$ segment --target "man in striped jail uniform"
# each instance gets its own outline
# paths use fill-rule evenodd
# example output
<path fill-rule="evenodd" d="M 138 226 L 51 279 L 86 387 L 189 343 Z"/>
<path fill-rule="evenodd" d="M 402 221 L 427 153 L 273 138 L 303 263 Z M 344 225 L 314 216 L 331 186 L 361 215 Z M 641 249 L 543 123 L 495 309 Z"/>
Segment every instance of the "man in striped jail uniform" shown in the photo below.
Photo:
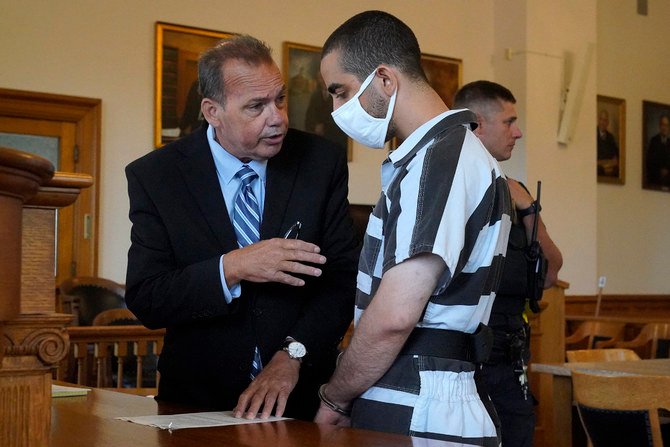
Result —
<path fill-rule="evenodd" d="M 382 194 L 369 219 L 359 264 L 354 336 L 330 381 L 318 390 L 322 402 L 315 422 L 338 424 L 473 445 L 491 446 L 500 445 L 493 410 L 478 394 L 474 379 L 475 370 L 488 354 L 491 333 L 486 327 L 501 272 L 510 224 L 510 198 L 506 182 L 497 163 L 471 131 L 477 118 L 468 110 L 451 111 L 429 85 L 420 64 L 420 47 L 411 29 L 396 17 L 380 11 L 368 11 L 352 17 L 331 34 L 322 48 L 321 72 L 333 100 L 333 120 L 351 137 L 371 148 L 381 148 L 394 136 L 403 142 L 381 166 Z"/>

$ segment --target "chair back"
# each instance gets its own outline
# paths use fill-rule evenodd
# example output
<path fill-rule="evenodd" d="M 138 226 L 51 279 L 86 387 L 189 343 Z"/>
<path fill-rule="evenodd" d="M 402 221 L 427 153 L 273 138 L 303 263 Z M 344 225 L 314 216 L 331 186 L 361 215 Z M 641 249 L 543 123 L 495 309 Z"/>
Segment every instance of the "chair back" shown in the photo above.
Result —
<path fill-rule="evenodd" d="M 670 323 L 648 323 L 643 327 L 638 335 L 633 340 L 623 341 L 607 342 L 607 345 L 619 348 L 633 349 L 643 358 L 649 359 L 658 358 L 666 358 L 670 357 Z"/>
<path fill-rule="evenodd" d="M 646 335 L 651 342 L 650 351 L 650 358 L 666 358 L 670 357 L 670 323 L 654 323 L 650 324 L 647 324 L 643 329 Z"/>
<path fill-rule="evenodd" d="M 597 321 L 590 321 L 585 321 L 571 334 L 565 339 L 566 349 L 591 349 L 601 347 L 599 344 L 604 341 L 613 340 L 623 340 L 623 335 L 625 327 L 625 323 Z"/>
<path fill-rule="evenodd" d="M 74 277 L 63 281 L 59 287 L 60 294 L 67 297 L 77 304 L 75 313 L 78 317 L 78 325 L 84 326 L 88 326 L 92 325 L 95 316 L 104 310 L 118 308 L 125 308 L 125 287 L 111 280 L 97 277 Z"/>
<path fill-rule="evenodd" d="M 352 219 L 355 237 L 358 244 L 360 247 L 362 245 L 367 226 L 373 207 L 372 205 L 350 204 L 349 207 L 349 214 Z"/>
<path fill-rule="evenodd" d="M 133 313 L 128 308 L 115 308 L 105 310 L 96 315 L 92 322 L 92 326 L 122 325 L 141 325 L 141 323 Z"/>
<path fill-rule="evenodd" d="M 616 348 L 606 349 L 601 349 L 570 350 L 566 352 L 567 362 L 592 362 L 615 361 L 640 360 L 640 358 L 636 352 L 630 349 L 622 349 Z"/>
<path fill-rule="evenodd" d="M 663 444 L 658 409 L 670 409 L 670 376 L 651 376 L 614 373 L 607 374 L 590 371 L 577 370 L 572 372 L 573 396 L 584 428 L 594 447 L 639 446 L 661 447 Z"/>

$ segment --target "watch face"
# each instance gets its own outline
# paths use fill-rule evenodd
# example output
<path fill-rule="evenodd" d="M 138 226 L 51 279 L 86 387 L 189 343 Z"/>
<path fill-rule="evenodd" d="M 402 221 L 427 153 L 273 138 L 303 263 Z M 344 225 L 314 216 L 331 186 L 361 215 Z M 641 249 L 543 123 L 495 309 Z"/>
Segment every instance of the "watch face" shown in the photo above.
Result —
<path fill-rule="evenodd" d="M 306 354 L 306 350 L 305 346 L 301 343 L 297 342 L 293 341 L 295 342 L 291 342 L 288 346 L 287 351 L 290 357 L 295 358 L 301 358 L 305 356 Z"/>

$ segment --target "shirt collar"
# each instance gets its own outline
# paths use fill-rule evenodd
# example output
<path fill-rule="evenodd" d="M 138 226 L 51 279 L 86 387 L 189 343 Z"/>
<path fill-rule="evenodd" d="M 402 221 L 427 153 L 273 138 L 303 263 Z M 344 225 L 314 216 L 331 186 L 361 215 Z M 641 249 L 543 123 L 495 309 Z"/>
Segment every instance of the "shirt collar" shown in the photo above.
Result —
<path fill-rule="evenodd" d="M 244 163 L 231 154 L 216 141 L 214 129 L 211 125 L 208 125 L 207 134 L 207 138 L 217 171 L 226 184 L 230 182 L 245 163 Z M 246 164 L 255 171 L 263 183 L 265 183 L 267 166 L 267 160 L 253 160 Z"/>
<path fill-rule="evenodd" d="M 448 110 L 436 116 L 419 127 L 406 138 L 400 146 L 389 155 L 390 162 L 394 164 L 402 159 L 415 147 L 428 131 L 436 125 L 440 121 L 447 116 L 463 110 L 464 109 L 458 109 L 456 110 Z"/>

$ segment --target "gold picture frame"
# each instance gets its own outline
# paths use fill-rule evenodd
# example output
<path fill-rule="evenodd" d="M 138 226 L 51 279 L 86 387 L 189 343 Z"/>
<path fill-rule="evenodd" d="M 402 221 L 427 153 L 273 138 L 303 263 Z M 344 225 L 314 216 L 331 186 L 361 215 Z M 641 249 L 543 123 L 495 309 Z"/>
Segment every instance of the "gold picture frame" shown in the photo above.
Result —
<path fill-rule="evenodd" d="M 626 124 L 626 104 L 624 99 L 601 95 L 597 95 L 597 178 L 598 182 L 603 183 L 625 184 Z"/>
<path fill-rule="evenodd" d="M 346 149 L 348 161 L 352 161 L 352 141 L 334 122 L 331 115 L 333 109 L 331 97 L 328 93 L 320 73 L 321 47 L 306 45 L 290 42 L 283 42 L 283 72 L 288 93 L 288 108 L 289 126 L 301 130 L 319 135 L 337 144 Z"/>
<path fill-rule="evenodd" d="M 221 40 L 229 38 L 236 34 L 161 22 L 156 22 L 155 46 L 155 121 L 154 146 L 158 148 L 192 131 L 200 121 L 200 98 L 197 89 L 197 66 L 199 55 L 205 50 L 215 45 Z"/>

